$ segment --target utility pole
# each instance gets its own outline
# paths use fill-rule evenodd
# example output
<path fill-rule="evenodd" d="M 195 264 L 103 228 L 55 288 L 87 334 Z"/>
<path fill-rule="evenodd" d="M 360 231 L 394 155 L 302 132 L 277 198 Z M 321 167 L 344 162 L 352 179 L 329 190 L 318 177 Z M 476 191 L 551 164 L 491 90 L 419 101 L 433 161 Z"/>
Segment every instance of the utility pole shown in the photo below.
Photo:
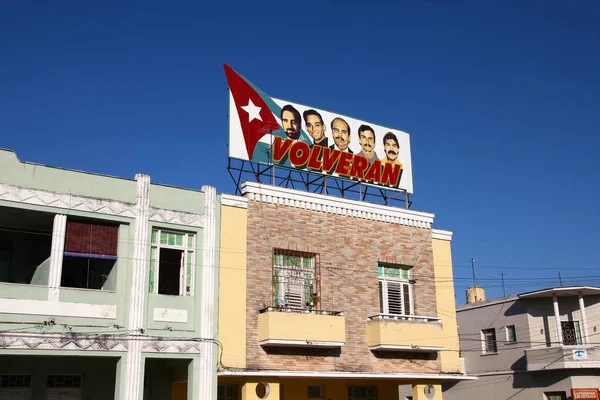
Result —
<path fill-rule="evenodd" d="M 501 271 L 502 288 L 503 290 L 503 297 L 506 297 L 505 286 L 504 277 L 504 273 L 505 272 Z"/>
<path fill-rule="evenodd" d="M 471 258 L 470 262 L 471 262 L 472 273 L 473 285 L 474 297 L 475 302 L 478 302 L 478 294 L 476 282 L 475 269 L 474 265 L 475 263 L 475 259 Z"/>

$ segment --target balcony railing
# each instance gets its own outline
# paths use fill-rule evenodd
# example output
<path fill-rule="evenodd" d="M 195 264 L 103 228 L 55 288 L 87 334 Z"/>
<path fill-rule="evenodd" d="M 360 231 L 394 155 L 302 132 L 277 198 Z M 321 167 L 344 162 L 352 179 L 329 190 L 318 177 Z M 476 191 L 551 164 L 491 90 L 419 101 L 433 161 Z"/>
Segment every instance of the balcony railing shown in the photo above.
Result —
<path fill-rule="evenodd" d="M 441 320 L 440 318 L 434 317 L 419 316 L 411 315 L 384 314 L 383 314 L 377 314 L 366 318 L 370 321 L 375 320 L 400 320 L 420 322 L 440 322 Z"/>
<path fill-rule="evenodd" d="M 564 369 L 600 368 L 600 346 L 580 345 L 582 346 L 559 346 L 532 348 L 525 350 L 528 371 L 536 371 Z"/>

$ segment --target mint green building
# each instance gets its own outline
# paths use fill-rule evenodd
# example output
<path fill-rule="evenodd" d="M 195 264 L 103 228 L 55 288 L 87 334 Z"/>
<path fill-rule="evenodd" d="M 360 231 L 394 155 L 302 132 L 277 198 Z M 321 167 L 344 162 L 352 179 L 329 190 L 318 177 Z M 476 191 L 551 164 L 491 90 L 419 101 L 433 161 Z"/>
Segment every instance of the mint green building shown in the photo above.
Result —
<path fill-rule="evenodd" d="M 219 351 L 217 339 L 217 306 L 220 199 L 213 187 L 205 186 L 200 190 L 191 190 L 150 183 L 150 176 L 138 175 L 132 180 L 21 162 L 12 151 L 0 149 L 0 400 L 63 399 L 99 400 L 108 399 L 170 399 L 181 386 L 175 382 L 187 381 L 187 399 L 216 399 L 217 387 L 216 373 Z"/>

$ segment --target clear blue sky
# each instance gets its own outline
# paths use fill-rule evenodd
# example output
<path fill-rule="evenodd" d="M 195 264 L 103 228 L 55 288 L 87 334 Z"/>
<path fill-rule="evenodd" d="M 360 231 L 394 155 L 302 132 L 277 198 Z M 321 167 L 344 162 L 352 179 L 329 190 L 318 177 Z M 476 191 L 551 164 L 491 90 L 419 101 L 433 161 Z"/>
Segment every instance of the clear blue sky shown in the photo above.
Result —
<path fill-rule="evenodd" d="M 106 2 L 6 0 L 0 13 L 0 147 L 14 149 L 21 160 L 129 177 L 140 171 L 151 175 L 154 182 L 197 188 L 209 183 L 222 192 L 234 191 L 227 172 L 228 92 L 221 63 L 226 62 L 271 95 L 404 130 L 411 134 L 415 190 L 414 209 L 436 212 L 435 226 L 455 231 L 453 246 L 458 303 L 463 303 L 471 256 L 477 260 L 477 274 L 491 298 L 502 294 L 499 272 L 505 270 L 508 294 L 558 284 L 557 271 L 562 271 L 564 283 L 600 284 L 600 219 L 596 200 L 600 194 L 600 174 L 597 167 L 600 124 L 600 1 L 469 1 L 465 0 L 249 2 Z"/>

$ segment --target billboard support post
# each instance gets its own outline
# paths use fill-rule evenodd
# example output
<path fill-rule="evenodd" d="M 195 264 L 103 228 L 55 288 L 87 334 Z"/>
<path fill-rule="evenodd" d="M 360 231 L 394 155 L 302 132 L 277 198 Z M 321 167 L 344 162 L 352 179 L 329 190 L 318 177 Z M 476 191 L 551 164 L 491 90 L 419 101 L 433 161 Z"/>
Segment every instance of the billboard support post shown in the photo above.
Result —
<path fill-rule="evenodd" d="M 263 164 L 243 160 L 228 158 L 228 172 L 234 183 L 236 195 L 242 195 L 242 183 L 249 180 L 288 188 L 296 189 L 297 186 L 308 192 L 327 195 L 338 195 L 343 198 L 365 201 L 392 206 L 398 206 L 410 209 L 412 202 L 407 191 L 396 189 L 390 189 L 377 186 L 372 186 L 363 182 L 331 176 L 308 172 L 292 170 L 274 165 L 269 165 L 262 169 Z"/>

